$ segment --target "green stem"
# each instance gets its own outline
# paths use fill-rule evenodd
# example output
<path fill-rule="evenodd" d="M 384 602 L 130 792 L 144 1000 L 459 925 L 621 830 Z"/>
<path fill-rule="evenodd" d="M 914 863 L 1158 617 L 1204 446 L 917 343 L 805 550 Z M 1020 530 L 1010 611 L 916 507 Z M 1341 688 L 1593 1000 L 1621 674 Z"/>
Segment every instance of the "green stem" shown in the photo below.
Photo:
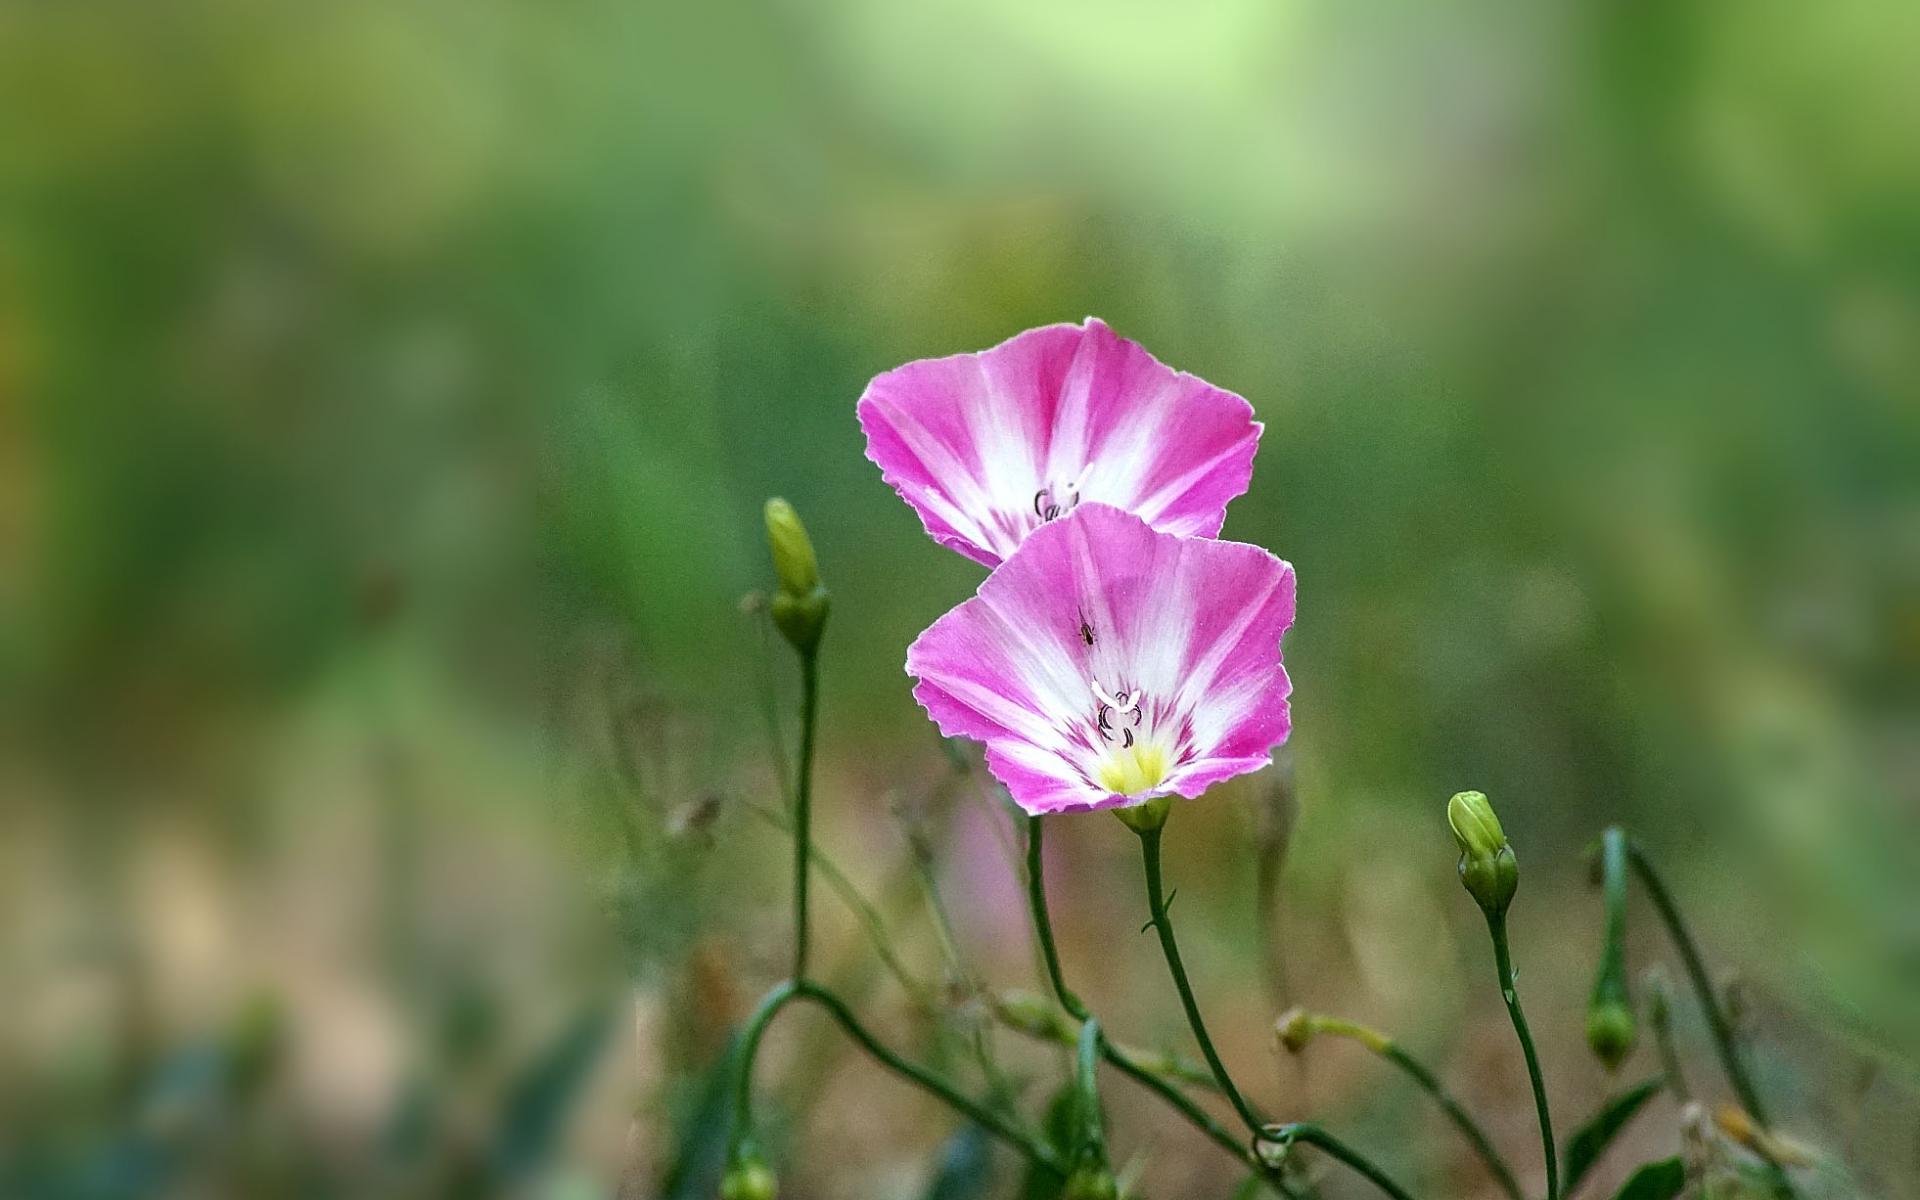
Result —
<path fill-rule="evenodd" d="M 1434 1099 L 1469 1142 L 1512 1200 L 1524 1200 L 1524 1194 L 1512 1171 L 1484 1131 L 1460 1103 L 1445 1088 L 1433 1073 L 1394 1042 L 1389 1041 L 1381 1051 L 1381 1055 L 1409 1076 Z"/>
<path fill-rule="evenodd" d="M 1533 1094 L 1542 1141 L 1547 1180 L 1548 1200 L 1559 1200 L 1558 1162 L 1545 1088 L 1536 1051 L 1516 990 L 1516 979 L 1511 960 L 1504 913 L 1488 912 L 1487 921 L 1494 949 L 1501 993 L 1522 1049 Z"/>
<path fill-rule="evenodd" d="M 1631 1001 L 1625 962 L 1627 891 L 1627 847 L 1624 832 L 1615 826 L 1602 832 L 1599 860 L 1603 893 L 1604 931 L 1602 950 L 1589 1004 L 1589 1040 L 1611 1070 L 1631 1047 Z M 1622 1010 L 1629 1015 L 1624 1039 L 1606 1023 L 1601 1025 L 1596 1034 L 1593 1020 L 1613 1021 Z"/>
<path fill-rule="evenodd" d="M 1043 835 L 1042 817 L 1031 814 L 1028 818 L 1027 877 L 1030 905 L 1048 979 L 1062 1007 L 1077 1020 L 1084 1022 L 1090 1019 L 1089 1011 L 1081 1000 L 1066 986 L 1057 950 L 1045 892 L 1042 855 Z"/>
<path fill-rule="evenodd" d="M 1705 1017 L 1724 1071 L 1743 1107 L 1763 1129 L 1771 1129 L 1771 1123 L 1743 1063 L 1730 1021 L 1723 1012 L 1698 949 L 1668 889 L 1637 842 L 1628 841 L 1628 858 L 1661 918 L 1681 958 Z M 1776 1189 L 1791 1200 L 1796 1193 L 1781 1163 L 1760 1150 L 1773 1176 Z"/>
<path fill-rule="evenodd" d="M 938 1007 L 931 989 L 911 974 L 894 949 L 884 919 L 872 901 L 868 900 L 835 861 L 816 845 L 809 856 L 813 867 L 821 873 L 830 888 L 863 925 L 882 964 L 906 993 L 915 1008 L 924 1013 L 933 1013 Z M 772 809 L 750 802 L 747 809 L 772 827 L 790 835 L 793 827 L 787 817 Z"/>
<path fill-rule="evenodd" d="M 818 702 L 818 653 L 816 648 L 800 652 L 803 685 L 801 742 L 794 799 L 794 884 L 793 889 L 795 946 L 793 976 L 797 981 L 806 979 L 809 943 L 808 932 L 808 894 L 810 843 L 810 808 L 812 773 L 815 748 Z"/>
<path fill-rule="evenodd" d="M 1278 1126 L 1270 1126 L 1260 1131 L 1260 1140 L 1285 1145 L 1303 1143 L 1314 1145 L 1366 1178 L 1382 1191 L 1397 1200 L 1412 1200 L 1410 1193 L 1364 1155 L 1346 1144 L 1317 1124 L 1300 1122 Z"/>
<path fill-rule="evenodd" d="M 1730 1023 L 1723 1014 L 1698 948 L 1662 880 L 1638 845 L 1629 843 L 1629 859 L 1666 927 L 1686 970 L 1704 1013 L 1721 1062 L 1730 1082 L 1746 1111 L 1765 1128 L 1771 1124 L 1741 1059 Z"/>
<path fill-rule="evenodd" d="M 861 1025 L 844 1003 L 828 989 L 810 982 L 787 980 L 775 986 L 760 1002 L 741 1031 L 735 1079 L 733 1138 L 737 1146 L 754 1128 L 752 1109 L 753 1070 L 762 1037 L 775 1016 L 791 1001 L 805 999 L 822 1007 L 858 1045 L 881 1064 L 946 1104 L 988 1132 L 1005 1141 L 1025 1157 L 1064 1174 L 1064 1165 L 1052 1149 L 1018 1128 L 994 1110 L 967 1097 L 945 1078 L 905 1059 L 883 1045 Z"/>
<path fill-rule="evenodd" d="M 1289 1026 L 1278 1031 L 1286 1048 L 1298 1054 L 1312 1036 L 1329 1035 L 1354 1041 L 1395 1066 L 1411 1078 L 1439 1104 L 1451 1120 L 1472 1145 L 1511 1200 L 1524 1200 L 1524 1194 L 1508 1165 L 1483 1130 L 1460 1103 L 1446 1089 L 1435 1074 L 1387 1035 L 1375 1029 L 1344 1018 L 1296 1010 L 1285 1018 Z"/>
<path fill-rule="evenodd" d="M 1255 1170 L 1263 1169 L 1247 1145 L 1177 1087 L 1101 1034 L 1099 1041 L 1099 1052 L 1111 1065 L 1164 1100 L 1211 1140 Z M 1091 1020 L 1088 1008 L 1065 984 L 1051 924 L 1044 882 L 1042 850 L 1042 817 L 1028 817 L 1027 875 L 1029 900 L 1046 973 L 1061 1005 L 1079 1021 Z"/>
<path fill-rule="evenodd" d="M 1262 1127 L 1261 1119 L 1234 1084 L 1209 1035 L 1182 962 L 1163 893 L 1161 862 L 1161 827 L 1137 831 L 1141 839 L 1150 913 L 1166 960 L 1189 1024 L 1203 1055 L 1221 1088 L 1248 1129 L 1257 1133 Z"/>

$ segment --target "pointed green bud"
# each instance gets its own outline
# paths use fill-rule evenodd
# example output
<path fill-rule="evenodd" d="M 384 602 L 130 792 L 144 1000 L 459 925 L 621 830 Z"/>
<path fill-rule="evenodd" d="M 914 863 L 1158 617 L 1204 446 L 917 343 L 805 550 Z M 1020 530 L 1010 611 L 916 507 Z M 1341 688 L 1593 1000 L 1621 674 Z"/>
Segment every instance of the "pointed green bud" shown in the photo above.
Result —
<path fill-rule="evenodd" d="M 1116 817 L 1137 833 L 1144 834 L 1158 831 L 1167 821 L 1172 805 L 1172 798 L 1168 796 L 1159 796 L 1140 804 L 1113 809 Z"/>
<path fill-rule="evenodd" d="M 776 1177 L 756 1150 L 750 1148 L 736 1152 L 720 1183 L 719 1200 L 776 1200 L 778 1190 Z"/>
<path fill-rule="evenodd" d="M 766 501 L 764 512 L 770 547 L 780 589 L 794 596 L 805 596 L 821 584 L 815 552 L 806 530 L 793 506 L 785 499 L 776 497 Z"/>
<path fill-rule="evenodd" d="M 803 654 L 810 654 L 817 646 L 829 609 L 829 596 L 821 581 L 813 545 L 793 506 L 782 498 L 772 498 L 764 505 L 768 539 L 779 587 L 769 602 L 770 615 L 783 635 Z"/>
<path fill-rule="evenodd" d="M 1454 795 L 1448 803 L 1447 814 L 1449 825 L 1461 851 L 1459 871 L 1463 884 L 1489 918 L 1504 914 L 1517 888 L 1517 861 L 1487 797 L 1479 791 L 1466 791 Z"/>
<path fill-rule="evenodd" d="M 996 1016 L 1010 1026 L 1033 1037 L 1051 1041 L 1072 1041 L 1074 1036 L 1069 1030 L 1055 1005 L 1050 1001 L 1032 993 L 1018 990 L 1002 991 L 994 1000 L 993 1007 Z"/>

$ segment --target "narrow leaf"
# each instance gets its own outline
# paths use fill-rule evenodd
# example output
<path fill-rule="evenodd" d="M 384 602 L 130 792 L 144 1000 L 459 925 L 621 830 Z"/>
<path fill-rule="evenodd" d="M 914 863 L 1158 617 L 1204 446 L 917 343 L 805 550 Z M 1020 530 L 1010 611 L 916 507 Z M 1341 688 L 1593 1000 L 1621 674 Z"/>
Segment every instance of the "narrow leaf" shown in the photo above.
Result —
<path fill-rule="evenodd" d="M 1616 1195 L 1615 1200 L 1674 1200 L 1686 1186 L 1686 1174 L 1684 1164 L 1678 1156 L 1641 1165 L 1628 1179 Z"/>
<path fill-rule="evenodd" d="M 1563 1194 L 1571 1194 L 1617 1136 L 1645 1104 L 1662 1087 L 1662 1078 L 1655 1076 L 1611 1097 L 1593 1118 L 1574 1132 L 1567 1142 L 1563 1154 Z"/>

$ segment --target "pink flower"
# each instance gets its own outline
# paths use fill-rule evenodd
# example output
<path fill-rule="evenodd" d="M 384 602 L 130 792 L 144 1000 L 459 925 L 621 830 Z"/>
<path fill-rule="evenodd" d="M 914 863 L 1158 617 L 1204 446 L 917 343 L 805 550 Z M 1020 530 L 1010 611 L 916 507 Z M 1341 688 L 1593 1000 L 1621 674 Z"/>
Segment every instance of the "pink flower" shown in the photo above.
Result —
<path fill-rule="evenodd" d="M 989 769 L 1029 813 L 1125 806 L 1172 793 L 1195 798 L 1214 782 L 1259 769 L 1289 732 L 1289 681 L 1281 661 L 1280 639 L 1295 614 L 1295 585 L 1292 567 L 1257 546 L 1163 534 L 1136 517 L 1102 504 L 1083 503 L 1071 514 L 1043 525 L 965 601 L 931 625 L 908 650 L 907 671 L 919 680 L 913 693 L 947 737 L 965 736 L 985 742 Z"/>
<path fill-rule="evenodd" d="M 932 538 L 992 568 L 1008 557 L 1034 529 L 1088 501 L 1112 504 L 1171 534 L 1217 537 L 1228 501 L 1246 491 L 1261 429 L 1245 399 L 1163 365 L 1137 344 L 1118 336 L 1097 318 L 1079 325 L 1054 325 L 1027 331 L 987 351 L 912 362 L 874 378 L 858 403 L 858 418 L 867 437 L 867 455 L 919 515 Z"/>

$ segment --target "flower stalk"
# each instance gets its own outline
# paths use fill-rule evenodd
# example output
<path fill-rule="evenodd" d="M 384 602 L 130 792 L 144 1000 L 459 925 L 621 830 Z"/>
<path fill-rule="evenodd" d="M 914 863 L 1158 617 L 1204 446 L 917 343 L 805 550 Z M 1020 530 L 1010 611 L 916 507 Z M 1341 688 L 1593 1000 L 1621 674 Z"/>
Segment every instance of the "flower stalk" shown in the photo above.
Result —
<path fill-rule="evenodd" d="M 1722 1067 L 1745 1112 L 1764 1130 L 1772 1126 L 1740 1054 L 1732 1023 L 1724 1013 L 1696 944 L 1668 888 L 1639 844 L 1621 834 L 1629 863 L 1645 889 L 1681 959 L 1704 1015 Z M 1790 1200 L 1797 1194 L 1781 1162 L 1763 1147 L 1756 1150 L 1767 1164 L 1776 1192 Z"/>
<path fill-rule="evenodd" d="M 1412 1200 L 1410 1193 L 1363 1154 L 1351 1147 L 1317 1124 L 1309 1122 L 1297 1122 L 1283 1125 L 1266 1125 L 1257 1130 L 1257 1145 L 1270 1147 L 1284 1157 L 1294 1144 L 1312 1144 L 1363 1176 L 1394 1200 Z"/>
<path fill-rule="evenodd" d="M 843 1001 L 825 987 L 803 980 L 788 980 L 776 985 L 763 998 L 741 1030 L 734 1079 L 734 1115 L 730 1161 L 743 1161 L 753 1146 L 753 1069 L 764 1033 L 779 1012 L 795 1000 L 806 1000 L 824 1009 L 850 1038 L 881 1065 L 944 1103 L 1032 1161 L 1065 1175 L 1066 1166 L 1051 1147 L 1019 1128 L 999 1112 L 968 1097 L 942 1075 L 907 1060 L 887 1047 L 860 1023 Z"/>
<path fill-rule="evenodd" d="M 1102 1031 L 1097 1041 L 1100 1054 L 1112 1065 L 1160 1097 L 1215 1143 L 1255 1168 L 1259 1166 L 1243 1142 L 1166 1078 L 1170 1070 L 1156 1070 L 1143 1057 L 1114 1044 Z M 1029 903 L 1049 979 L 1061 1004 L 1077 1021 L 1090 1021 L 1090 1013 L 1082 1001 L 1066 987 L 1052 928 L 1044 884 L 1042 844 L 1042 817 L 1029 817 L 1027 866 Z M 1217 1086 L 1217 1078 L 1209 1071 L 1208 1080 Z"/>
<path fill-rule="evenodd" d="M 1264 1123 L 1234 1083 L 1210 1036 L 1183 964 L 1170 918 L 1163 886 L 1161 844 L 1166 812 L 1162 810 L 1158 824 L 1128 822 L 1140 838 L 1151 919 L 1190 1027 L 1206 1061 L 1221 1089 L 1250 1131 L 1258 1133 Z M 1139 813 L 1141 808 L 1116 810 L 1119 814 Z"/>
<path fill-rule="evenodd" d="M 1478 791 L 1465 791 L 1452 796 L 1447 809 L 1448 823 L 1461 852 L 1458 868 L 1462 883 L 1484 914 L 1492 943 L 1501 994 L 1522 1050 L 1535 1103 L 1546 1173 L 1548 1200 L 1559 1200 L 1558 1158 L 1545 1088 L 1537 1053 L 1518 995 L 1508 939 L 1506 914 L 1517 889 L 1517 858 L 1486 795 Z"/>
<path fill-rule="evenodd" d="M 1627 872 L 1626 835 L 1618 828 L 1609 828 L 1602 835 L 1598 861 L 1605 912 L 1605 932 L 1599 966 L 1590 999 L 1586 1027 L 1588 1045 L 1608 1070 L 1615 1070 L 1632 1050 L 1637 1032 L 1625 961 L 1625 939 Z"/>
<path fill-rule="evenodd" d="M 1314 1036 L 1322 1034 L 1354 1040 L 1404 1073 L 1434 1100 L 1471 1145 L 1510 1200 L 1524 1200 L 1524 1194 L 1512 1171 L 1483 1129 L 1431 1070 L 1386 1034 L 1355 1022 L 1294 1008 L 1276 1021 L 1276 1038 L 1287 1051 L 1299 1054 Z"/>

